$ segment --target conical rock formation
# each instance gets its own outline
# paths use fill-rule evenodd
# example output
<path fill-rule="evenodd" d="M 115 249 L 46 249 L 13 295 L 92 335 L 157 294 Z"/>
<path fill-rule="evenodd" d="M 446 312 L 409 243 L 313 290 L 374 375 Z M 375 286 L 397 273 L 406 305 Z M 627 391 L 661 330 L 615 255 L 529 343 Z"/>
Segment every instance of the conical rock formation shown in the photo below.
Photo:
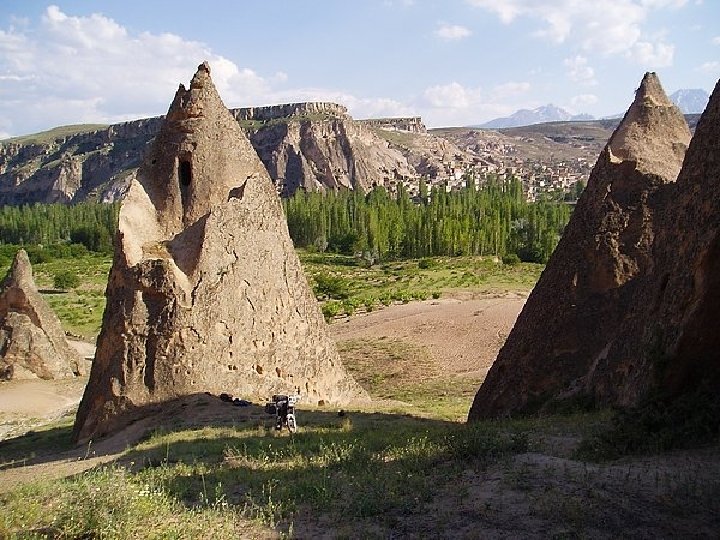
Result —
<path fill-rule="evenodd" d="M 622 327 L 638 283 L 653 270 L 652 249 L 657 208 L 663 208 L 664 192 L 660 187 L 676 180 L 691 135 L 682 113 L 666 96 L 656 75 L 648 72 L 642 80 L 634 101 L 598 159 L 583 193 L 561 239 L 475 399 L 469 414 L 469 420 L 537 410 L 558 399 L 579 399 L 611 404 L 616 397 L 597 381 L 594 371 L 605 356 L 610 343 Z"/>
<path fill-rule="evenodd" d="M 1 286 L 0 299 L 0 380 L 35 378 L 49 379 L 81 375 L 81 358 L 77 352 L 69 346 L 58 318 L 39 293 L 33 279 L 32 270 L 27 254 L 24 250 L 19 250 L 16 254 L 11 268 Z"/>
<path fill-rule="evenodd" d="M 655 270 L 639 291 L 630 314 L 618 337 L 610 348 L 601 370 L 609 375 L 603 379 L 617 396 L 620 404 L 633 406 L 651 393 L 667 399 L 701 387 L 715 397 L 720 396 L 720 333 L 716 330 L 720 317 L 720 82 L 718 82 L 697 127 L 676 183 L 668 187 L 666 211 L 656 230 L 655 249 Z M 632 369 L 623 369 L 631 364 Z"/>
<path fill-rule="evenodd" d="M 119 231 L 107 291 L 107 305 L 91 375 L 77 415 L 73 436 L 81 441 L 120 429 L 152 406 L 177 397 L 200 392 L 229 393 L 251 399 L 298 391 L 306 402 L 345 402 L 367 396 L 343 368 L 293 248 L 279 200 L 265 169 L 240 127 L 224 106 L 212 82 L 207 64 L 200 65 L 187 91 L 181 84 L 163 125 L 128 192 L 120 213 Z"/>

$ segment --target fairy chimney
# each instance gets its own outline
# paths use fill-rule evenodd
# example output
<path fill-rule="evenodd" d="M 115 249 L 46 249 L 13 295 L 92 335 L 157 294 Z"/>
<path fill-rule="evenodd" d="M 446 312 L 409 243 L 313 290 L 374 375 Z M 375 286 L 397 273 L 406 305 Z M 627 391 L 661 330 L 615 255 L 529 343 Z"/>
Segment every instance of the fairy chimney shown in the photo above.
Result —
<path fill-rule="evenodd" d="M 267 173 L 241 128 L 224 106 L 211 80 L 209 67 L 206 62 L 198 67 L 188 89 L 180 85 L 162 126 L 122 204 L 113 263 L 106 292 L 107 305 L 89 381 L 76 418 L 74 438 L 80 442 L 118 430 L 162 402 L 201 392 L 237 394 L 247 399 L 261 399 L 273 394 L 298 392 L 307 403 L 341 403 L 367 397 L 343 367 L 290 240 L 281 204 Z"/>
<path fill-rule="evenodd" d="M 11 267 L 1 286 L 0 299 L 0 380 L 37 378 L 48 379 L 77 376 L 81 374 L 81 357 L 67 342 L 59 320 L 53 311 L 46 303 L 38 291 L 33 278 L 31 265 L 26 252 L 20 249 L 16 254 Z"/>
<path fill-rule="evenodd" d="M 646 73 L 636 93 L 635 99 L 599 157 L 583 193 L 558 245 L 473 402 L 468 420 L 532 412 L 559 400 L 578 399 L 610 404 L 618 396 L 594 392 L 599 383 L 594 370 L 605 357 L 611 342 L 623 326 L 639 283 L 654 270 L 653 248 L 655 224 L 666 205 L 667 191 L 661 188 L 677 179 L 691 135 L 682 113 L 667 97 L 655 73 Z"/>
<path fill-rule="evenodd" d="M 667 399 L 700 389 L 717 399 L 720 394 L 720 335 L 717 331 L 717 322 L 720 317 L 720 163 L 720 85 L 719 81 L 698 124 L 676 183 L 668 188 L 667 209 L 656 229 L 655 248 L 655 270 L 639 291 L 632 310 L 607 355 L 598 366 L 596 380 L 592 381 L 597 393 L 615 396 L 615 400 L 622 405 L 634 405 L 651 394 Z"/>

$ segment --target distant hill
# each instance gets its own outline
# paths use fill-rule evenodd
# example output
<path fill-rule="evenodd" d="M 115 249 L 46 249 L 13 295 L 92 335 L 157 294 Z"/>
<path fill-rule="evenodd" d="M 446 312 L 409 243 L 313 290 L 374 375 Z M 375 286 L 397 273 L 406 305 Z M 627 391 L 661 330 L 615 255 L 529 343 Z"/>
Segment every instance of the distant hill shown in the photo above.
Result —
<path fill-rule="evenodd" d="M 702 113 L 707 105 L 709 98 L 708 93 L 702 89 L 680 89 L 669 96 L 672 102 L 676 104 L 684 114 L 695 114 Z"/>
<path fill-rule="evenodd" d="M 561 121 L 586 121 L 595 119 L 591 115 L 585 114 L 574 115 L 563 109 L 552 104 L 548 104 L 534 109 L 520 109 L 508 117 L 496 118 L 477 127 L 497 129 L 532 125 L 541 123 Z"/>

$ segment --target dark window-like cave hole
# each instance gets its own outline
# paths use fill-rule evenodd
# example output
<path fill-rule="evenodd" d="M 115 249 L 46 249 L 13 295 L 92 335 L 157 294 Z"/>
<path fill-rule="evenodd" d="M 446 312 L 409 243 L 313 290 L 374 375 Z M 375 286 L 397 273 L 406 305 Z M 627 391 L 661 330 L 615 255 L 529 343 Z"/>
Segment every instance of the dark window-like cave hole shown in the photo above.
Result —
<path fill-rule="evenodd" d="M 178 166 L 178 174 L 181 202 L 184 209 L 186 208 L 188 201 L 188 193 L 192 180 L 192 166 L 189 159 L 180 159 Z"/>
<path fill-rule="evenodd" d="M 183 188 L 187 188 L 191 184 L 192 178 L 192 167 L 190 161 L 182 160 L 179 164 L 179 176 L 180 186 Z"/>

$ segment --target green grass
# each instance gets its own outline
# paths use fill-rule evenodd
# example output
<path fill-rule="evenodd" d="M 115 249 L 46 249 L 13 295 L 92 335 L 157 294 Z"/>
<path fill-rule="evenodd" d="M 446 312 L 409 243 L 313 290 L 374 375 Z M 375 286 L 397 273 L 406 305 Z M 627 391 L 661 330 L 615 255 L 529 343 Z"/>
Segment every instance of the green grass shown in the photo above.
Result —
<path fill-rule="evenodd" d="M 60 259 L 45 263 L 40 263 L 33 266 L 33 271 L 37 286 L 43 293 L 44 298 L 56 313 L 66 331 L 91 341 L 100 331 L 105 303 L 105 291 L 107 279 L 111 264 L 111 257 L 89 255 L 83 257 L 68 259 Z M 53 289 L 54 276 L 62 272 L 70 272 L 80 277 L 80 287 L 66 291 L 57 291 Z"/>
<path fill-rule="evenodd" d="M 325 526 L 347 534 L 355 527 L 388 529 L 400 515 L 425 515 L 439 485 L 451 487 L 468 468 L 479 469 L 527 448 L 527 439 L 521 434 L 508 434 L 493 426 L 468 426 L 440 421 L 375 413 L 351 413 L 342 417 L 329 413 L 302 411 L 300 431 L 294 436 L 276 435 L 267 425 L 213 426 L 176 432 L 159 432 L 126 453 L 118 464 L 54 482 L 37 482 L 1 495 L 0 538 L 32 532 L 61 537 L 135 538 L 151 531 L 155 538 L 231 536 L 254 526 L 274 527 L 291 536 L 294 516 L 304 511 L 322 515 Z"/>
<path fill-rule="evenodd" d="M 355 258 L 338 254 L 326 253 L 322 254 L 298 250 L 303 266 L 319 300 L 330 303 L 330 308 L 324 310 L 328 319 L 336 315 L 348 314 L 348 306 L 354 311 L 359 308 L 379 309 L 388 304 L 433 298 L 464 292 L 493 295 L 514 292 L 525 293 L 532 289 L 545 266 L 533 263 L 503 264 L 492 257 L 439 257 L 381 263 L 368 267 Z M 333 290 L 341 290 L 343 295 L 333 295 L 326 286 L 331 277 Z"/>
<path fill-rule="evenodd" d="M 57 139 L 106 128 L 106 124 L 81 124 L 77 125 L 60 126 L 46 131 L 2 140 L 0 143 L 31 144 L 48 144 L 53 142 Z"/>
<path fill-rule="evenodd" d="M 307 114 L 297 115 L 281 118 L 276 118 L 268 120 L 238 120 L 239 125 L 246 130 L 255 131 L 267 127 L 283 124 L 298 123 L 307 121 L 320 122 L 334 120 L 338 117 L 331 114 L 321 113 L 305 113 Z"/>
<path fill-rule="evenodd" d="M 354 377 L 369 393 L 375 399 L 396 401 L 401 403 L 389 406 L 387 410 L 398 413 L 410 413 L 415 416 L 461 422 L 465 420 L 472 400 L 482 381 L 472 377 L 445 376 L 433 362 L 424 348 L 399 340 L 381 338 L 375 340 L 365 339 L 340 342 L 338 348 L 344 364 Z"/>

